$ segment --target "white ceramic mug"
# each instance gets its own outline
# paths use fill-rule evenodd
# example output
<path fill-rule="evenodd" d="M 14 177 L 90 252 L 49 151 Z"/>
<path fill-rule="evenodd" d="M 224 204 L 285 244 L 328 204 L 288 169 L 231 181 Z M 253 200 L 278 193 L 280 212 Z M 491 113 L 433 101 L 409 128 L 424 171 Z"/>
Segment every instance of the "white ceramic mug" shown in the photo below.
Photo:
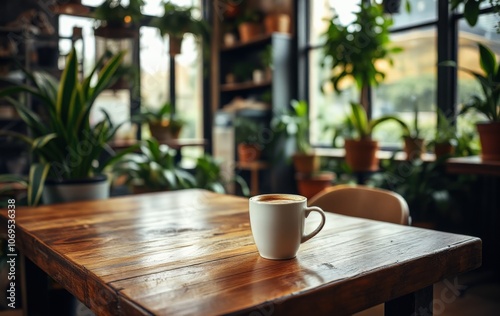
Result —
<path fill-rule="evenodd" d="M 323 228 L 325 221 L 325 213 L 318 207 L 307 207 L 307 198 L 299 195 L 285 194 L 265 194 L 252 197 L 249 201 L 250 224 L 254 240 L 260 255 L 264 258 L 276 260 L 294 258 L 299 248 L 300 244 L 312 238 Z M 317 228 L 307 235 L 304 235 L 305 218 L 313 211 L 318 212 L 321 216 L 321 222 Z"/>

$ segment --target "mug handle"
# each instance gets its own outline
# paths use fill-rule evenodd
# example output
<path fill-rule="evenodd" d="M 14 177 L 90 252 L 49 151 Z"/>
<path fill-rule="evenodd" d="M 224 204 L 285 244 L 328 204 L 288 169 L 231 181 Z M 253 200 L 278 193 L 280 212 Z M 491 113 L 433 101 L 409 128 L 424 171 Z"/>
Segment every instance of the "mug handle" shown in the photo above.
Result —
<path fill-rule="evenodd" d="M 323 227 L 325 223 L 326 217 L 323 210 L 321 208 L 314 206 L 310 207 L 306 207 L 305 210 L 305 215 L 306 219 L 309 216 L 310 212 L 314 211 L 318 212 L 321 216 L 321 222 L 317 228 L 309 234 L 302 236 L 301 243 L 303 243 L 308 240 L 315 236 L 316 234 L 320 232 Z"/>

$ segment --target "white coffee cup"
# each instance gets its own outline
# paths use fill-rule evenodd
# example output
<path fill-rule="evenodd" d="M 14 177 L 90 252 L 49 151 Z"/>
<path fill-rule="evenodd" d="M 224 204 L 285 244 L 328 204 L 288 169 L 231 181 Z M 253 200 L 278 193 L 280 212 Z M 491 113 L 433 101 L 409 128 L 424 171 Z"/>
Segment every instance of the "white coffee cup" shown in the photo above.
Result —
<path fill-rule="evenodd" d="M 250 224 L 254 240 L 260 255 L 264 258 L 276 260 L 285 259 L 290 259 L 295 257 L 299 248 L 300 244 L 314 237 L 323 227 L 325 223 L 325 213 L 318 207 L 307 207 L 307 198 L 299 195 L 285 194 L 266 194 L 254 196 L 250 198 L 249 202 Z M 321 216 L 321 222 L 317 228 L 307 235 L 304 235 L 305 218 L 313 211 L 318 212 Z"/>

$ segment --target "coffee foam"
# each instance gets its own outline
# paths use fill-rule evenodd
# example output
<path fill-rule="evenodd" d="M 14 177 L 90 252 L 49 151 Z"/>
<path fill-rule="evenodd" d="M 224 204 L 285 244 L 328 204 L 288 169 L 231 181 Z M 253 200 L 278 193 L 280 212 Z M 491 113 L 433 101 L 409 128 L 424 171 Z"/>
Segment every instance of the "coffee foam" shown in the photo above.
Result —
<path fill-rule="evenodd" d="M 253 201 L 258 202 L 272 204 L 279 204 L 294 203 L 304 201 L 305 199 L 304 197 L 295 195 L 277 194 L 271 194 L 267 195 L 263 195 L 255 197 L 252 198 Z"/>

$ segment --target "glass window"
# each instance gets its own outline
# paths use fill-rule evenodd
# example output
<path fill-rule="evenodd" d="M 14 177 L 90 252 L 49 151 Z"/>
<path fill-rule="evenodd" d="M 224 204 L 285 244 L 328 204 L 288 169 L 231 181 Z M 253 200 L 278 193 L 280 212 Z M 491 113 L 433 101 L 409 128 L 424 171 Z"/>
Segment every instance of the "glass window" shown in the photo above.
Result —
<path fill-rule="evenodd" d="M 477 43 L 481 43 L 491 49 L 497 56 L 500 56 L 500 35 L 494 27 L 499 21 L 499 15 L 492 13 L 480 15 L 477 23 L 474 27 L 470 27 L 464 19 L 459 20 L 458 47 L 458 66 L 482 73 L 479 63 L 479 55 Z M 472 95 L 477 94 L 482 95 L 480 86 L 475 78 L 466 72 L 458 70 L 458 105 L 459 110 L 463 104 L 469 100 Z M 469 115 L 457 117 L 457 125 L 459 133 L 468 133 L 475 131 L 475 122 L 485 119 L 478 114 L 469 113 Z"/>
<path fill-rule="evenodd" d="M 391 68 L 387 63 L 380 66 L 386 74 L 386 78 L 380 85 L 373 90 L 373 109 L 372 116 L 376 118 L 386 114 L 392 114 L 401 117 L 414 131 L 414 110 L 416 105 L 418 112 L 418 127 L 421 137 L 428 139 L 433 138 L 436 122 L 436 110 L 437 68 L 436 27 L 425 27 L 399 33 L 392 34 L 391 39 L 395 46 L 403 48 L 403 52 L 392 55 L 394 64 Z M 401 147 L 401 128 L 395 124 L 382 124 L 375 129 L 374 138 L 381 142 L 381 146 Z"/>
<path fill-rule="evenodd" d="M 408 0 L 410 4 L 411 8 L 410 12 L 406 12 L 405 3 L 406 0 L 402 0 L 401 5 L 400 12 L 392 15 L 393 21 L 394 21 L 393 28 L 397 29 L 398 28 L 407 27 L 437 20 L 437 0 Z"/>

